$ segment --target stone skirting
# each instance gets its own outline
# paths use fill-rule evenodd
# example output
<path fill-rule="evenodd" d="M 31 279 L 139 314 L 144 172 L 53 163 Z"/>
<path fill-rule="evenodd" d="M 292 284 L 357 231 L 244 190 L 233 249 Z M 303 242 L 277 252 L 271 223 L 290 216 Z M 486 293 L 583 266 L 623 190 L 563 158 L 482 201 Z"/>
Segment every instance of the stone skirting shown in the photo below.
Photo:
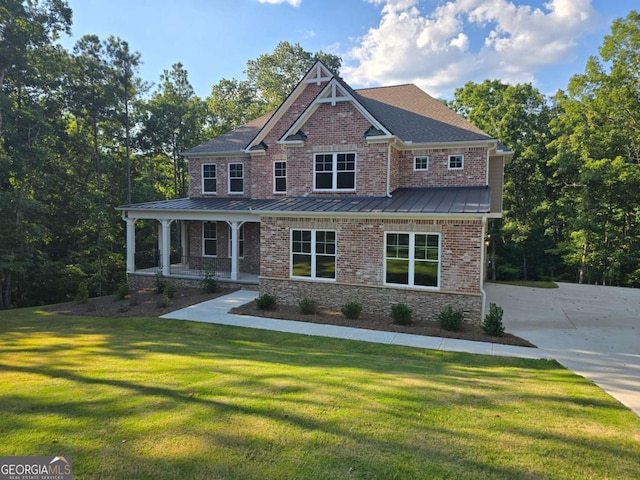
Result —
<path fill-rule="evenodd" d="M 156 279 L 155 275 L 143 274 L 134 274 L 128 274 L 128 280 L 131 288 L 138 290 L 140 289 L 155 288 L 156 283 Z M 202 288 L 202 279 L 196 278 L 181 278 L 173 276 L 168 277 L 164 277 L 165 280 L 170 280 L 175 282 L 176 287 L 189 288 Z M 235 282 L 227 279 L 216 279 L 222 288 L 227 289 L 240 288 L 248 290 L 258 290 L 258 285 L 254 283 Z"/>
<path fill-rule="evenodd" d="M 437 321 L 439 313 L 448 306 L 463 310 L 466 321 L 472 324 L 480 324 L 482 317 L 482 295 L 449 293 L 445 292 L 402 289 L 323 282 L 312 282 L 260 277 L 260 294 L 268 294 L 276 296 L 278 302 L 287 305 L 297 305 L 302 298 L 309 298 L 316 301 L 320 307 L 339 311 L 342 305 L 351 302 L 357 302 L 362 304 L 364 313 L 376 314 L 389 313 L 392 305 L 399 303 L 407 304 L 413 311 L 416 319 L 431 321 Z"/>

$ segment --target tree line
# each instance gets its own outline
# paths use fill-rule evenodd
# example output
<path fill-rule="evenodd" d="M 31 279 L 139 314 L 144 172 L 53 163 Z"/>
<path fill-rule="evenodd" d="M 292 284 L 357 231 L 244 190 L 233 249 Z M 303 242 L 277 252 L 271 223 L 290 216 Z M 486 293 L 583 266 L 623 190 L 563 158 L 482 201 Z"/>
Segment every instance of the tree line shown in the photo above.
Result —
<path fill-rule="evenodd" d="M 305 51 L 300 45 L 281 42 L 273 52 L 246 62 L 245 79 L 221 79 L 204 100 L 196 95 L 183 65 L 178 62 L 162 73 L 156 86 L 139 78 L 140 54 L 131 50 L 125 39 L 84 35 L 70 51 L 60 46 L 59 37 L 70 33 L 72 13 L 65 0 L 0 0 L 0 307 L 23 306 L 63 301 L 76 292 L 80 283 L 86 283 L 92 295 L 110 294 L 125 277 L 125 226 L 115 209 L 117 205 L 188 196 L 188 171 L 181 152 L 276 108 L 318 58 L 337 72 L 342 60 L 333 54 Z M 448 105 L 512 149 L 515 157 L 506 170 L 505 216 L 491 224 L 490 274 L 495 279 L 544 278 L 628 286 L 640 286 L 638 206 L 640 175 L 640 16 L 633 10 L 626 18 L 615 21 L 597 56 L 589 60 L 584 73 L 573 77 L 567 89 L 547 98 L 529 84 L 508 85 L 496 80 L 468 84 L 457 90 Z M 139 250 L 153 249 L 154 224 L 141 222 L 137 241 Z"/>

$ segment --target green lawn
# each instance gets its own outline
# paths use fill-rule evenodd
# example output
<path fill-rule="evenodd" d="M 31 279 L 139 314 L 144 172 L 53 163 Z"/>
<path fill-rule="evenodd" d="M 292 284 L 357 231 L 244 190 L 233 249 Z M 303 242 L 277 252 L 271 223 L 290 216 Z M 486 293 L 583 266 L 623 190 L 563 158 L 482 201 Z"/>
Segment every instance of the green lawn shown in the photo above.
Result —
<path fill-rule="evenodd" d="M 571 479 L 640 478 L 640 419 L 592 384 L 551 362 L 458 354 L 159 319 L 109 319 L 51 316 L 35 309 L 0 312 L 0 455 L 72 455 L 75 478 L 82 479 L 424 479 L 438 478 Z"/>

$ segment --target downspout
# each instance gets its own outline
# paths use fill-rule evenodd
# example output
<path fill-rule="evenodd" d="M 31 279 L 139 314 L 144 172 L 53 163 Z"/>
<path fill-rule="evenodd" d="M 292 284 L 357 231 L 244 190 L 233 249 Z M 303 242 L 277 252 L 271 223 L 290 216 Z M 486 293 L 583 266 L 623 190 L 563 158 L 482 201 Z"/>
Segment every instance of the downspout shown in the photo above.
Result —
<path fill-rule="evenodd" d="M 485 240 L 487 233 L 487 219 L 486 215 L 482 217 L 482 233 L 480 241 L 481 243 L 481 254 L 480 285 L 480 290 L 482 298 L 482 311 L 480 321 L 484 319 L 486 308 L 486 293 L 484 287 L 484 283 L 486 275 L 486 249 Z"/>

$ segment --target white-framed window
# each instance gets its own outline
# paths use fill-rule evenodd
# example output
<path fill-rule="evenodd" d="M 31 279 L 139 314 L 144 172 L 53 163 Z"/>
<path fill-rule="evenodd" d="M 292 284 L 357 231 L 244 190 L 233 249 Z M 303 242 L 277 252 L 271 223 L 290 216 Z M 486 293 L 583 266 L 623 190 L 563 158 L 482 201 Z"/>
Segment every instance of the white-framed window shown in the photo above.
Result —
<path fill-rule="evenodd" d="M 286 171 L 287 165 L 286 161 L 275 161 L 274 164 L 274 193 L 286 193 L 287 189 L 287 175 Z"/>
<path fill-rule="evenodd" d="M 228 166 L 228 176 L 229 180 L 228 191 L 231 194 L 244 194 L 244 163 L 230 163 Z"/>
<path fill-rule="evenodd" d="M 417 171 L 427 171 L 429 168 L 429 156 L 417 156 L 415 157 L 414 158 L 414 170 Z"/>
<path fill-rule="evenodd" d="M 239 258 L 244 258 L 244 224 L 238 229 L 239 233 Z M 229 228 L 228 257 L 231 258 L 232 256 L 232 250 L 233 234 L 233 230 L 229 224 Z"/>
<path fill-rule="evenodd" d="M 387 232 L 385 236 L 385 285 L 399 285 L 430 288 L 440 288 L 440 234 L 432 233 Z"/>
<path fill-rule="evenodd" d="M 356 153 L 330 153 L 328 154 L 316 154 L 314 157 L 314 190 L 321 191 L 354 191 L 356 187 Z"/>
<path fill-rule="evenodd" d="M 217 193 L 217 169 L 216 164 L 202 164 L 202 193 Z"/>
<path fill-rule="evenodd" d="M 311 230 L 291 229 L 291 277 L 331 280 L 336 280 L 336 232 L 331 230 Z"/>
<path fill-rule="evenodd" d="M 454 155 L 449 155 L 449 170 L 462 170 L 464 167 L 464 156 L 461 154 L 456 154 Z"/>
<path fill-rule="evenodd" d="M 203 256 L 209 257 L 213 257 L 217 256 L 217 222 L 203 222 L 202 226 L 203 246 Z"/>

